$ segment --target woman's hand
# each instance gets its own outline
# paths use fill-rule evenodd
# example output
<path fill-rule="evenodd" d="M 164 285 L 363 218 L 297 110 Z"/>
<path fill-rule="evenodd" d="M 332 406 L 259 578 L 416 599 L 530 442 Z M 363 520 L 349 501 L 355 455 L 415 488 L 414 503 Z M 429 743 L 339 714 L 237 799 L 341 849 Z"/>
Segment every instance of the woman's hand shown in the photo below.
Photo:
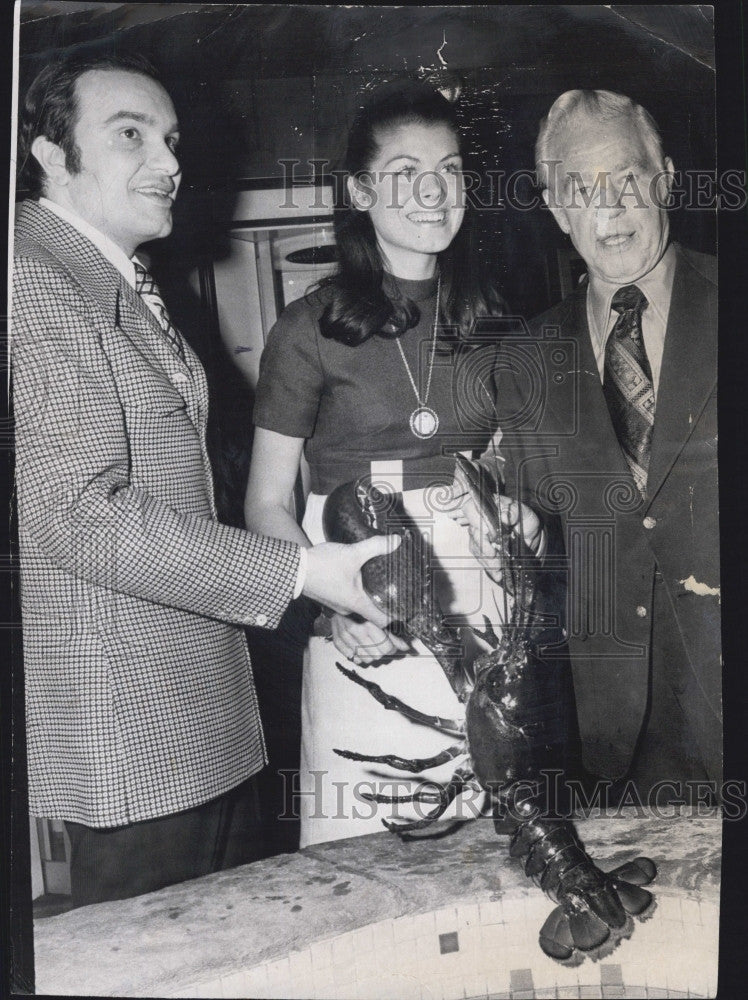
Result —
<path fill-rule="evenodd" d="M 358 621 L 349 616 L 334 614 L 331 619 L 332 636 L 336 648 L 349 660 L 355 663 L 367 665 L 377 661 L 409 650 L 408 644 L 388 630 L 381 629 L 369 621 Z"/>

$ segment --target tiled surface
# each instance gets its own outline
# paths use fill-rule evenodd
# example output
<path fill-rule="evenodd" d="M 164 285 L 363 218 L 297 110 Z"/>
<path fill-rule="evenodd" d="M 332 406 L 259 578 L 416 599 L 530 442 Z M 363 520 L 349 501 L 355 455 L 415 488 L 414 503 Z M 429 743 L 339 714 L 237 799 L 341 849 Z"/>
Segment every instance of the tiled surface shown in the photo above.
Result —
<path fill-rule="evenodd" d="M 609 869 L 638 853 L 654 858 L 659 869 L 653 888 L 658 905 L 652 919 L 636 924 L 632 938 L 598 961 L 567 969 L 542 955 L 537 936 L 553 905 L 507 856 L 506 837 L 496 837 L 491 823 L 468 823 L 451 836 L 404 843 L 386 833 L 323 845 L 119 902 L 86 907 L 35 923 L 36 986 L 40 994 L 83 996 L 287 997 L 358 1000 L 460 1000 L 491 997 L 601 997 L 713 995 L 716 986 L 720 818 L 623 818 L 578 821 L 587 849 Z"/>
<path fill-rule="evenodd" d="M 646 921 L 636 923 L 633 932 L 608 958 L 567 968 L 545 957 L 537 945 L 537 932 L 548 912 L 549 902 L 539 893 L 490 903 L 452 907 L 433 912 L 381 922 L 315 944 L 305 951 L 172 994 L 179 997 L 270 998 L 333 1000 L 451 1000 L 486 998 L 493 1000 L 562 1000 L 566 998 L 600 1000 L 711 997 L 716 992 L 718 906 L 675 895 L 660 894 L 656 912 Z"/>

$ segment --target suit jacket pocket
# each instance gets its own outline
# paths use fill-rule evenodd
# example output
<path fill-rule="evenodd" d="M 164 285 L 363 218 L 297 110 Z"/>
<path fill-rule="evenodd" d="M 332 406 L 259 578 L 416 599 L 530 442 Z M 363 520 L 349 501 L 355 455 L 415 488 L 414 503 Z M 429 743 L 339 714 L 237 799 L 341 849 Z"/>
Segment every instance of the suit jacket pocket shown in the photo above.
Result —
<path fill-rule="evenodd" d="M 129 365 L 117 373 L 118 389 L 125 409 L 145 410 L 154 415 L 160 414 L 164 416 L 175 415 L 187 410 L 187 403 L 184 395 L 178 390 L 182 388 L 182 382 L 177 389 L 167 373 L 142 362 Z M 184 388 L 189 388 L 190 376 L 184 375 Z"/>

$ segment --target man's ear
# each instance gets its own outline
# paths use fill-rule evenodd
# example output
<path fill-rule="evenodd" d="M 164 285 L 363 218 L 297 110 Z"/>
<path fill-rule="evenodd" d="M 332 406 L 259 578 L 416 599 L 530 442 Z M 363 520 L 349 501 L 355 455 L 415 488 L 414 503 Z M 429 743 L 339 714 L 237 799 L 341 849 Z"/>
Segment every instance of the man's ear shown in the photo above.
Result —
<path fill-rule="evenodd" d="M 661 205 L 666 206 L 670 204 L 670 200 L 674 177 L 675 170 L 673 162 L 670 157 L 665 157 L 663 163 L 664 168 L 660 173 L 658 177 L 658 189 L 659 201 Z"/>
<path fill-rule="evenodd" d="M 570 228 L 566 214 L 565 209 L 559 206 L 551 196 L 548 189 L 546 187 L 542 192 L 543 201 L 549 209 L 560 228 L 567 236 L 570 232 Z"/>
<path fill-rule="evenodd" d="M 69 176 L 66 166 L 66 156 L 61 147 L 51 141 L 45 136 L 38 136 L 31 145 L 31 153 L 39 163 L 49 181 L 59 186 L 67 185 Z"/>
<path fill-rule="evenodd" d="M 359 211 L 368 211 L 374 202 L 375 195 L 373 191 L 363 183 L 364 174 L 359 177 L 349 176 L 347 179 L 347 189 L 353 208 Z"/>

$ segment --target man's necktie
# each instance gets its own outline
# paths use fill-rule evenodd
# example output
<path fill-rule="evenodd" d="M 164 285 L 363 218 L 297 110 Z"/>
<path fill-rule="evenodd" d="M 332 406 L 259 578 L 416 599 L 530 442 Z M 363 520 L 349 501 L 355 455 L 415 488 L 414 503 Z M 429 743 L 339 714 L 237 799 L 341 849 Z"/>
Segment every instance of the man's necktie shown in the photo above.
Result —
<path fill-rule="evenodd" d="M 179 358 L 184 362 L 185 358 L 184 347 L 179 333 L 171 322 L 159 289 L 150 273 L 137 261 L 133 261 L 136 275 L 136 290 L 156 316 L 160 326 L 170 345 Z"/>
<path fill-rule="evenodd" d="M 641 317 L 648 304 L 646 297 L 635 284 L 619 289 L 613 297 L 611 305 L 619 316 L 608 338 L 605 351 L 603 390 L 615 430 L 639 491 L 645 496 L 654 420 L 655 400 L 651 369 L 643 341 Z"/>

